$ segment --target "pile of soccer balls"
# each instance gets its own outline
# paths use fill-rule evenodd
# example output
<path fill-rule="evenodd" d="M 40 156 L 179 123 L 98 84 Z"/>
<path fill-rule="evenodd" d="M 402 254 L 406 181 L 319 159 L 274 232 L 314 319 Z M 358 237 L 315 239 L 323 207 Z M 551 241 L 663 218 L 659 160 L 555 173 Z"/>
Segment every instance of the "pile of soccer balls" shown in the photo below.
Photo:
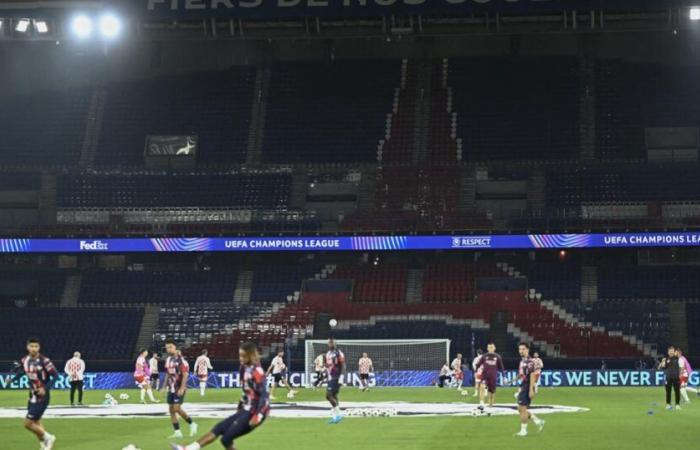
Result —
<path fill-rule="evenodd" d="M 393 417 L 398 415 L 398 411 L 393 408 L 352 408 L 344 411 L 344 414 L 349 417 Z"/>

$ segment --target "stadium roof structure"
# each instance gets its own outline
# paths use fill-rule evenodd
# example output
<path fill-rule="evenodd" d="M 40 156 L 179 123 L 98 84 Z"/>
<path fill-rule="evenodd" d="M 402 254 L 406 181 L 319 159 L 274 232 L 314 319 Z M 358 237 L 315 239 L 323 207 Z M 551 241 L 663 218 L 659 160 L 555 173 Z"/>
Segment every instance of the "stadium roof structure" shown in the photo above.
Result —
<path fill-rule="evenodd" d="M 172 40 L 179 39 L 284 38 L 371 37 L 377 35 L 417 36 L 468 35 L 503 33 L 539 33 L 627 31 L 682 29 L 695 26 L 697 21 L 690 21 L 690 10 L 698 3 L 688 0 L 393 0 L 106 0 L 14 0 L 0 3 L 0 20 L 11 22 L 20 18 L 51 20 L 52 26 L 46 36 L 34 35 L 33 39 L 64 38 L 71 30 L 64 24 L 78 13 L 94 14 L 108 12 L 118 15 L 132 32 L 124 34 L 135 38 Z M 0 27 L 0 39 L 28 38 L 14 34 L 12 27 Z"/>

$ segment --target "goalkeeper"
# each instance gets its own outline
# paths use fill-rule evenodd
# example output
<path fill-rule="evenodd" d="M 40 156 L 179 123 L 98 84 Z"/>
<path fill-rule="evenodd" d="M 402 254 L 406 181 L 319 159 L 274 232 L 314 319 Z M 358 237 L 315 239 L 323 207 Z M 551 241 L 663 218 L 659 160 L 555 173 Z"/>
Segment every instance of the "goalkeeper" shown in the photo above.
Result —
<path fill-rule="evenodd" d="M 323 354 L 319 354 L 314 361 L 314 369 L 316 378 L 312 386 L 314 390 L 315 389 L 324 382 L 326 372 L 325 365 L 325 357 Z"/>

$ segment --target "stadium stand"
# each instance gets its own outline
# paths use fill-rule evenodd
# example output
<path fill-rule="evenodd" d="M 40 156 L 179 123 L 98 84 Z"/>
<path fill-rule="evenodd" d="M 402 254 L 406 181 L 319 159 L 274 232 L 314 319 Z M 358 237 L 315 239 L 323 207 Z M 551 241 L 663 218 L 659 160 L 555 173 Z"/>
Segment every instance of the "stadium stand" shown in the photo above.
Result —
<path fill-rule="evenodd" d="M 41 189 L 41 179 L 40 174 L 35 172 L 15 173 L 5 173 L 0 176 L 0 191 L 35 191 Z"/>
<path fill-rule="evenodd" d="M 245 322 L 265 309 L 268 305 L 228 305 L 220 303 L 199 303 L 191 303 L 160 307 L 159 320 L 154 335 L 154 341 L 157 348 L 161 347 L 165 339 L 171 337 L 190 346 L 204 342 L 216 334 Z"/>
<path fill-rule="evenodd" d="M 604 60 L 594 61 L 595 79 L 595 155 L 614 162 L 581 161 L 582 68 L 580 59 L 568 57 L 482 57 L 431 60 L 276 61 L 269 65 L 105 84 L 86 89 L 13 97 L 0 103 L 0 165 L 30 165 L 19 173 L 5 167 L 0 175 L 0 203 L 10 205 L 13 192 L 34 191 L 29 207 L 57 214 L 45 221 L 48 232 L 107 233 L 111 231 L 183 235 L 232 232 L 310 231 L 345 231 L 491 231 L 518 226 L 540 230 L 553 226 L 659 225 L 700 223 L 700 172 L 696 164 L 644 163 L 645 127 L 700 126 L 694 68 Z M 583 301 L 581 265 L 571 262 L 520 261 L 517 275 L 491 263 L 444 262 L 429 258 L 413 263 L 399 260 L 376 266 L 329 259 L 321 262 L 253 264 L 249 298 L 234 303 L 238 269 L 222 272 L 85 270 L 78 303 L 96 316 L 101 310 L 92 307 L 159 304 L 161 316 L 153 339 L 157 347 L 168 333 L 187 343 L 189 354 L 208 346 L 215 356 L 227 356 L 241 339 L 258 339 L 268 352 L 290 339 L 297 344 L 312 334 L 316 314 L 328 312 L 349 325 L 337 329 L 341 336 L 426 337 L 436 333 L 462 343 L 474 333 L 480 345 L 498 314 L 506 320 L 510 339 L 532 339 L 546 354 L 573 357 L 642 357 L 671 341 L 669 302 L 686 302 L 690 321 L 700 298 L 700 271 L 692 265 L 638 266 L 619 261 L 597 268 L 596 300 Z M 144 145 L 147 135 L 199 135 L 198 166 L 184 171 L 144 169 Z M 311 173 L 319 165 L 357 172 L 356 189 L 338 194 L 353 212 L 339 211 L 337 222 L 304 207 L 311 184 L 325 176 Z M 58 305 L 65 286 L 65 273 L 2 270 L 0 280 L 3 305 L 15 302 L 12 292 L 34 293 L 37 305 Z M 483 170 L 489 179 L 527 182 L 522 217 L 493 217 L 477 208 L 476 175 Z M 95 163 L 77 169 L 96 91 L 106 94 Z M 248 141 L 256 105 L 266 110 L 261 116 L 259 150 Z M 409 270 L 422 271 L 422 283 L 416 298 L 409 297 Z M 534 185 L 533 176 L 544 176 L 540 193 Z M 324 282 L 304 292 L 307 280 Z M 59 170 L 42 170 L 43 165 L 60 165 Z M 699 339 L 689 327 L 691 344 Z M 124 347 L 114 357 L 134 351 Z M 334 198 L 332 188 L 321 196 Z"/>
<path fill-rule="evenodd" d="M 418 95 L 417 73 L 418 69 L 416 62 L 405 59 L 401 61 L 401 76 L 399 86 L 395 88 L 391 112 L 387 115 L 385 126 L 385 133 L 379 141 L 377 148 L 377 161 L 381 163 L 409 163 L 413 161 L 414 134 L 417 126 L 415 116 L 415 112 Z"/>
<path fill-rule="evenodd" d="M 695 100 L 700 94 L 696 81 L 698 74 L 698 67 L 686 66 L 676 66 L 653 63 L 635 62 L 626 62 L 618 60 L 598 60 L 596 64 L 596 106 L 597 152 L 599 157 L 607 159 L 618 158 L 642 158 L 646 157 L 645 146 L 645 127 L 679 127 L 700 125 L 700 111 Z"/>
<path fill-rule="evenodd" d="M 497 275 L 498 272 L 494 266 L 472 265 L 453 263 L 438 263 L 425 266 L 423 284 L 423 292 L 422 297 L 424 302 L 457 302 L 472 301 L 476 292 L 476 277 L 487 277 Z"/>
<path fill-rule="evenodd" d="M 694 167 L 639 166 L 631 169 L 583 168 L 575 170 L 559 170 L 550 172 L 547 177 L 547 201 L 551 207 L 576 207 L 584 203 L 646 202 L 657 201 L 665 202 L 700 201 L 700 176 Z"/>
<path fill-rule="evenodd" d="M 346 218 L 342 224 L 343 230 L 372 230 L 385 231 L 404 230 L 427 231 L 457 229 L 476 229 L 487 228 L 491 223 L 483 213 L 459 211 L 460 193 L 460 173 L 458 168 L 453 166 L 435 167 L 414 167 L 389 167 L 380 169 L 377 173 L 374 196 L 374 203 L 371 209 L 360 210 Z"/>
<path fill-rule="evenodd" d="M 40 305 L 55 305 L 59 303 L 65 286 L 65 275 L 59 271 L 53 270 L 11 270 L 0 270 L 0 298 L 4 298 L 12 300 L 17 299 L 21 299 L 26 300 L 29 304 Z"/>
<path fill-rule="evenodd" d="M 361 302 L 398 303 L 405 302 L 406 296 L 406 283 L 407 271 L 405 266 L 398 266 L 364 267 L 345 265 L 339 265 L 331 276 L 332 278 L 345 279 L 350 279 L 354 281 L 353 296 L 354 301 Z"/>
<path fill-rule="evenodd" d="M 94 360 L 127 359 L 132 356 L 143 314 L 143 310 L 139 308 L 17 308 L 10 310 L 0 310 L 0 339 L 3 343 L 0 353 L 0 359 L 14 359 L 24 351 L 26 337 L 37 336 L 42 340 L 42 350 L 57 359 L 68 358 L 78 349 L 85 358 Z"/>
<path fill-rule="evenodd" d="M 338 319 L 351 321 L 365 321 L 386 316 L 398 316 L 410 321 L 412 317 L 428 320 L 433 316 L 441 316 L 458 320 L 467 320 L 473 326 L 488 327 L 497 313 L 505 313 L 510 336 L 514 338 L 532 340 L 548 355 L 558 354 L 574 357 L 604 356 L 609 357 L 634 357 L 651 350 L 636 344 L 631 344 L 624 340 L 622 334 L 609 333 L 605 330 L 580 320 L 572 320 L 562 311 L 545 303 L 528 299 L 525 291 L 474 291 L 474 297 L 460 297 L 461 293 L 470 296 L 469 285 L 476 285 L 476 279 L 492 280 L 502 269 L 494 265 L 480 265 L 473 268 L 444 273 L 439 265 L 426 269 L 423 289 L 424 303 L 406 304 L 406 282 L 403 274 L 406 269 L 399 266 L 388 266 L 384 268 L 368 268 L 341 266 L 330 277 L 354 279 L 355 286 L 351 297 L 347 291 L 333 292 L 303 292 L 302 304 L 320 312 L 332 313 Z M 492 285 L 501 286 L 508 284 L 502 281 Z"/>
<path fill-rule="evenodd" d="M 428 126 L 428 160 L 432 164 L 445 164 L 454 163 L 462 159 L 462 138 L 457 136 L 458 113 L 453 110 L 454 98 L 453 89 L 449 84 L 449 61 L 445 59 L 440 63 L 431 65 L 432 74 L 430 116 L 430 122 Z"/>
<path fill-rule="evenodd" d="M 305 263 L 294 266 L 276 266 L 256 269 L 254 273 L 250 299 L 253 302 L 284 302 L 289 301 L 287 297 L 301 290 L 302 283 L 307 279 L 312 278 L 321 271 L 321 265 L 313 263 Z"/>
<path fill-rule="evenodd" d="M 0 163 L 13 165 L 22 164 L 31 164 L 37 166 L 48 166 L 54 164 L 76 164 L 79 158 L 85 132 L 86 122 L 91 95 L 91 89 L 68 89 L 57 92 L 42 92 L 4 97 L 0 103 L 0 130 L 2 134 L 0 141 Z"/>
<path fill-rule="evenodd" d="M 189 303 L 194 301 L 206 303 L 217 302 L 232 302 L 236 283 L 236 273 L 207 271 L 199 272 L 150 272 L 128 271 L 93 271 L 84 276 L 80 293 L 79 303 L 83 305 L 118 304 L 134 305 L 139 304 Z"/>
<path fill-rule="evenodd" d="M 652 343 L 659 349 L 663 351 L 666 345 L 670 344 L 670 325 L 668 304 L 664 302 L 650 302 L 638 300 L 630 301 L 601 301 L 594 304 L 583 304 L 577 301 L 562 301 L 556 302 L 569 312 L 586 322 L 590 322 L 595 326 L 603 326 L 608 330 L 635 337 L 646 343 Z"/>
<path fill-rule="evenodd" d="M 67 175 L 60 178 L 58 183 L 57 204 L 62 207 L 86 207 L 95 208 L 124 207 L 128 208 L 141 207 L 155 208 L 160 207 L 221 207 L 245 209 L 276 210 L 284 210 L 288 207 L 291 181 L 291 173 L 282 171 L 266 173 L 213 173 L 209 172 L 106 174 Z"/>
<path fill-rule="evenodd" d="M 315 62 L 289 62 L 273 64 L 271 77 L 263 155 L 266 162 L 343 162 L 376 161 L 377 142 L 386 134 L 385 128 L 386 116 L 392 109 L 393 91 L 400 86 L 400 61 L 354 60 L 323 63 Z"/>
<path fill-rule="evenodd" d="M 578 157 L 579 149 L 577 142 L 579 117 L 579 78 L 576 59 L 564 57 L 501 58 L 497 57 L 482 57 L 465 59 L 450 59 L 449 64 L 449 85 L 453 87 L 454 97 L 454 109 L 457 114 L 457 135 L 463 139 L 463 153 L 466 160 L 521 159 L 565 159 Z"/>
<path fill-rule="evenodd" d="M 700 355 L 700 329 L 697 325 L 700 321 L 700 303 L 689 303 L 686 307 L 686 318 L 687 322 L 688 338 L 690 345 L 689 352 L 694 355 Z"/>
<path fill-rule="evenodd" d="M 560 262 L 538 262 L 527 265 L 527 274 L 529 286 L 541 292 L 545 293 L 548 299 L 579 299 L 581 295 L 581 273 L 580 266 L 574 263 Z"/>
<path fill-rule="evenodd" d="M 199 139 L 198 161 L 206 163 L 232 163 L 244 161 L 246 153 L 254 89 L 255 68 L 235 65 L 226 71 L 197 73 L 189 75 L 163 77 L 150 80 L 108 84 L 102 131 L 100 136 L 97 163 L 105 165 L 142 166 L 146 137 L 150 135 L 197 135 Z"/>
<path fill-rule="evenodd" d="M 196 355 L 203 349 L 207 349 L 213 357 L 229 359 L 235 359 L 240 342 L 251 341 L 257 342 L 264 356 L 268 357 L 272 351 L 283 347 L 285 343 L 294 345 L 313 333 L 313 313 L 310 308 L 300 305 L 290 305 L 284 306 L 260 303 L 254 313 L 249 315 L 243 320 L 239 320 L 238 326 L 229 326 L 218 332 L 199 339 L 197 343 L 190 346 L 185 352 L 189 355 Z"/>
<path fill-rule="evenodd" d="M 600 299 L 622 301 L 651 299 L 656 300 L 683 299 L 700 299 L 700 267 L 694 266 L 678 266 L 660 267 L 650 266 L 648 267 L 607 267 L 599 269 L 599 295 Z"/>

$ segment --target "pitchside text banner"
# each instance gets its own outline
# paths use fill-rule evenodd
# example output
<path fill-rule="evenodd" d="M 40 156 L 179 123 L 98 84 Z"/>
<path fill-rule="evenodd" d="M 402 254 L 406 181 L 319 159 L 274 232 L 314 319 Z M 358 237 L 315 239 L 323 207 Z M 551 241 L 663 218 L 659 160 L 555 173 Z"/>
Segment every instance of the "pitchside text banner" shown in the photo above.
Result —
<path fill-rule="evenodd" d="M 542 387 L 645 387 L 662 386 L 664 382 L 663 372 L 653 371 L 619 371 L 613 370 L 605 371 L 592 370 L 588 371 L 543 371 L 540 381 Z M 375 386 L 424 387 L 434 385 L 438 377 L 438 371 L 387 371 L 371 374 L 370 385 Z M 85 388 L 90 389 L 131 389 L 136 387 L 132 372 L 98 372 L 100 373 L 85 373 Z M 209 376 L 208 385 L 213 388 L 239 388 L 238 372 L 211 372 Z M 28 381 L 25 376 L 15 381 L 12 373 L 0 373 L 0 390 L 15 390 L 28 389 Z M 289 375 L 289 381 L 293 386 L 308 385 L 305 373 L 294 372 Z M 359 386 L 359 376 L 356 372 L 345 375 L 341 381 L 346 385 Z M 54 385 L 54 389 L 69 389 L 69 380 L 62 373 Z M 503 386 L 516 379 L 517 373 L 510 370 L 499 381 Z M 695 371 L 690 378 L 689 385 L 694 386 L 700 385 L 700 372 Z M 198 386 L 198 379 L 192 374 L 189 384 L 192 388 Z M 470 371 L 464 385 L 473 385 Z"/>
<path fill-rule="evenodd" d="M 398 235 L 392 236 L 284 237 L 137 238 L 71 239 L 27 238 L 0 238 L 0 253 L 101 253 L 152 252 L 203 252 L 311 251 L 424 250 L 436 250 L 541 249 L 598 248 L 689 247 L 700 247 L 700 232 L 665 232 L 661 233 L 555 234 L 505 235 L 448 235 L 428 236 Z"/>

